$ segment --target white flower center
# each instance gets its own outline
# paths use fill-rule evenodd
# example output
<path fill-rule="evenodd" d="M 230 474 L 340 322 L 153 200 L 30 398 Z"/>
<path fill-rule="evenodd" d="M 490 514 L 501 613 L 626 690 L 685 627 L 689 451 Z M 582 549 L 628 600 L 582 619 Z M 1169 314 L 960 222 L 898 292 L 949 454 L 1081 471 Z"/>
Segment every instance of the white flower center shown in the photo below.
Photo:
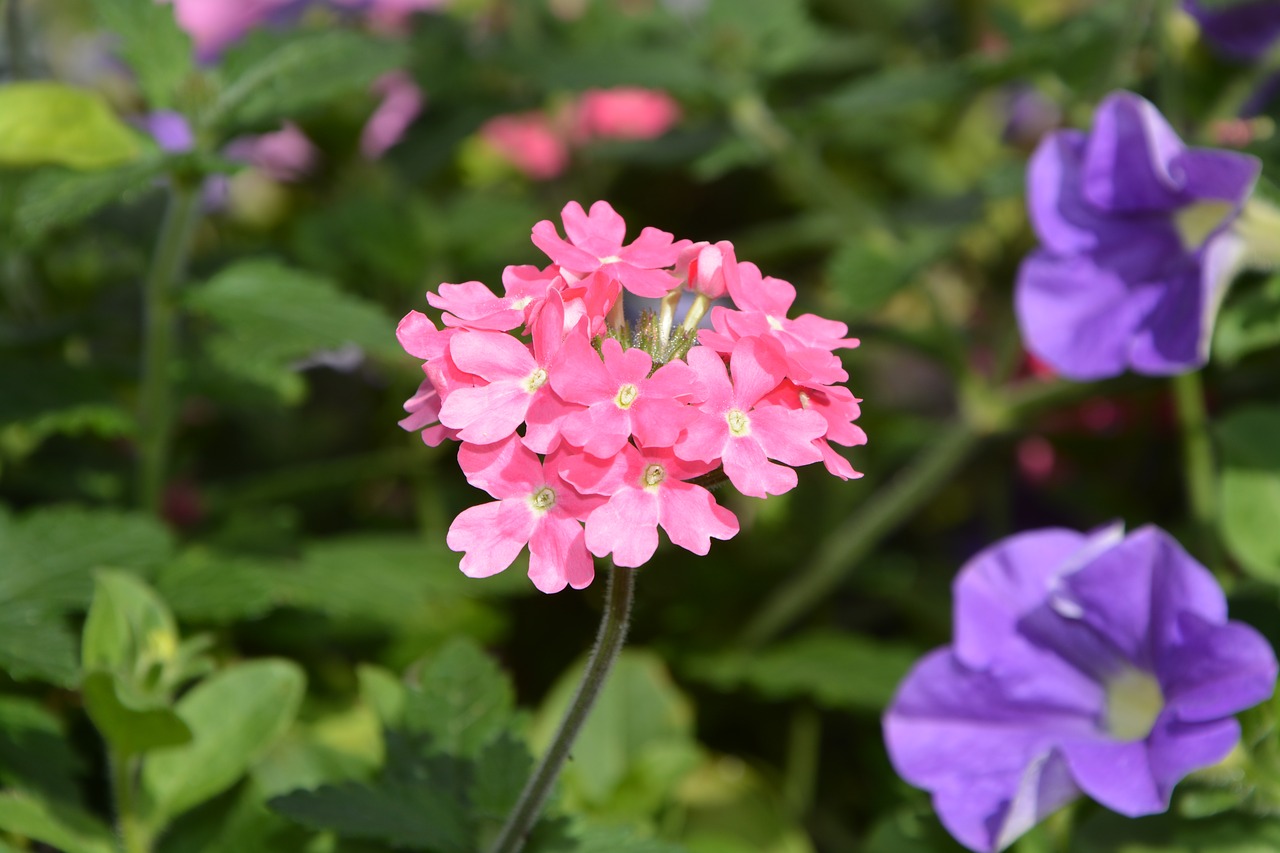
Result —
<path fill-rule="evenodd" d="M 611 255 L 606 257 L 602 257 L 598 259 L 601 264 L 604 265 L 621 262 L 621 258 L 615 255 Z"/>
<path fill-rule="evenodd" d="M 1135 669 L 1127 668 L 1106 682 L 1105 725 L 1108 733 L 1117 740 L 1126 742 L 1144 739 L 1149 734 L 1164 706 L 1164 699 L 1158 682 L 1151 674 Z"/>
<path fill-rule="evenodd" d="M 739 409 L 735 408 L 729 410 L 725 416 L 728 423 L 731 434 L 736 437 L 741 437 L 749 434 L 749 420 L 747 415 Z"/>
<path fill-rule="evenodd" d="M 771 329 L 776 331 L 780 331 L 783 329 L 783 325 L 781 321 L 772 315 L 766 315 L 767 322 Z"/>
<path fill-rule="evenodd" d="M 530 497 L 530 504 L 535 511 L 544 512 L 554 506 L 556 499 L 555 491 L 551 488 L 545 486 Z"/>
<path fill-rule="evenodd" d="M 620 409 L 629 409 L 632 404 L 638 396 L 639 390 L 636 385 L 628 383 L 623 385 L 619 390 L 614 401 Z"/>
<path fill-rule="evenodd" d="M 532 301 L 532 297 L 527 296 L 516 300 L 511 303 L 511 308 L 515 310 L 521 310 L 529 305 Z"/>
<path fill-rule="evenodd" d="M 643 481 L 646 487 L 655 487 L 660 485 L 666 478 L 666 472 L 663 466 L 657 463 L 648 465 L 645 469 L 643 476 Z"/>
<path fill-rule="evenodd" d="M 547 372 L 543 369 L 539 367 L 529 375 L 525 381 L 524 386 L 527 392 L 532 393 L 545 384 L 548 378 Z"/>

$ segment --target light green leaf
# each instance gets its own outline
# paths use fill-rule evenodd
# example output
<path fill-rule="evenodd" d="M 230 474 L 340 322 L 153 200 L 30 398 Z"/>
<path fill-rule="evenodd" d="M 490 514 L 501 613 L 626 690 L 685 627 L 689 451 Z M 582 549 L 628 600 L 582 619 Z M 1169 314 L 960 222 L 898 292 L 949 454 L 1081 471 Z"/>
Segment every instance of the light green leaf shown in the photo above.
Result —
<path fill-rule="evenodd" d="M 373 708 L 384 728 L 401 728 L 407 699 L 407 690 L 403 681 L 389 671 L 370 664 L 360 664 L 357 668 L 357 678 L 359 686 L 359 694 L 363 702 Z"/>
<path fill-rule="evenodd" d="M 476 848 L 463 784 L 465 769 L 459 761 L 442 755 L 428 755 L 423 739 L 408 739 L 389 732 L 387 738 L 387 766 L 377 780 L 369 785 L 354 783 L 326 786 L 313 791 L 297 791 L 271 800 L 268 805 L 275 811 L 311 828 L 332 830 L 344 838 L 385 840 L 398 847 L 430 850 L 434 853 L 472 853 Z"/>
<path fill-rule="evenodd" d="M 134 72 L 152 109 L 172 107 L 177 89 L 194 68 L 192 59 L 193 47 L 191 37 L 176 23 L 174 5 L 158 3 L 153 0 L 95 0 L 93 6 L 102 27 L 119 38 L 119 53 Z"/>
<path fill-rule="evenodd" d="M 81 688 L 86 711 L 103 738 L 123 757 L 159 748 L 175 746 L 187 743 L 192 739 L 192 734 L 186 723 L 169 708 L 162 706 L 138 707 L 121 695 L 129 696 L 128 689 L 123 689 L 117 677 L 107 672 L 97 671 L 85 676 Z"/>
<path fill-rule="evenodd" d="M 505 732 L 481 750 L 477 757 L 469 792 L 473 812 L 477 817 L 502 821 L 513 807 L 533 769 L 533 760 L 526 746 L 509 732 Z"/>
<path fill-rule="evenodd" d="M 886 706 L 898 684 L 919 656 L 915 650 L 850 634 L 815 632 L 758 652 L 733 651 L 694 659 L 688 669 L 691 676 L 726 690 L 745 685 L 772 699 L 810 697 L 824 707 L 879 712 Z"/>
<path fill-rule="evenodd" d="M 156 187 L 158 178 L 164 170 L 164 161 L 157 157 L 145 157 L 134 162 L 89 172 L 63 168 L 50 168 L 42 170 L 25 181 L 19 190 L 14 214 L 16 227 L 21 236 L 29 240 L 38 239 L 52 229 L 72 225 L 90 216 L 113 202 L 130 200 Z"/>
<path fill-rule="evenodd" d="M 106 102 L 98 94 L 50 82 L 24 82 L 0 86 L 0 165 L 23 167 L 47 164 L 61 165 L 86 170 L 113 167 L 139 156 L 141 149 L 136 133 L 115 116 Z"/>
<path fill-rule="evenodd" d="M 166 605 L 150 587 L 128 573 L 100 570 L 95 575 L 95 594 L 88 612 L 82 636 L 82 666 L 85 670 L 98 669 L 131 673 L 152 660 L 166 660 L 176 652 L 179 637 L 176 624 Z"/>
<path fill-rule="evenodd" d="M 509 725 L 514 707 L 514 692 L 507 677 L 492 659 L 470 640 L 457 639 L 443 648 L 422 672 L 420 684 L 408 691 L 405 709 L 405 726 L 412 731 L 429 734 L 435 747 L 446 754 L 473 756 Z"/>
<path fill-rule="evenodd" d="M 1223 470 L 1221 476 L 1220 528 L 1225 542 L 1231 552 L 1250 573 L 1265 580 L 1280 583 L 1280 526 L 1274 522 L 1280 515 L 1280 444 L 1275 440 L 1280 433 L 1280 408 L 1258 406 L 1236 411 L 1221 420 L 1214 429 L 1223 454 Z"/>
<path fill-rule="evenodd" d="M 192 688 L 178 703 L 175 710 L 192 731 L 193 739 L 189 744 L 151 754 L 144 765 L 143 784 L 161 818 L 174 816 L 216 795 L 233 785 L 262 753 L 284 734 L 295 718 L 305 688 L 305 675 L 299 666 L 287 660 L 262 660 L 231 666 Z"/>
<path fill-rule="evenodd" d="M 1214 358 L 1230 366 L 1251 353 L 1280 344 L 1280 276 L 1273 276 L 1260 286 L 1236 298 L 1229 299 L 1217 318 L 1214 328 L 1213 347 Z"/>
<path fill-rule="evenodd" d="M 46 803 L 30 795 L 16 791 L 1 791 L 0 796 L 0 830 L 50 845 L 66 853 L 115 853 L 116 848 L 112 831 L 92 817 L 68 806 Z"/>
<path fill-rule="evenodd" d="M 321 350 L 355 345 L 366 352 L 390 358 L 400 357 L 394 334 L 395 322 L 379 307 L 342 291 L 328 280 L 269 261 L 244 261 L 222 271 L 207 283 L 190 291 L 188 305 L 193 311 L 214 321 L 221 328 L 208 343 L 210 356 L 225 371 L 240 378 L 272 389 L 285 401 L 298 402 L 306 387 L 294 363 Z"/>
<path fill-rule="evenodd" d="M 317 31 L 295 31 L 284 35 L 259 32 L 229 52 L 224 61 L 225 87 L 205 117 L 206 125 L 219 128 L 256 124 L 282 118 L 288 118 L 347 93 L 363 91 L 381 75 L 403 65 L 407 57 L 403 45 L 344 29 Z"/>
<path fill-rule="evenodd" d="M 661 659 L 649 651 L 628 648 L 618 658 L 574 746 L 572 760 L 562 773 L 562 784 L 571 802 L 576 799 L 593 811 L 643 813 L 656 806 L 697 761 L 697 748 L 693 736 L 693 711 L 691 703 L 678 691 Z M 581 662 L 571 667 L 554 686 L 535 717 L 532 739 L 536 752 L 546 748 L 573 695 L 582 671 Z"/>

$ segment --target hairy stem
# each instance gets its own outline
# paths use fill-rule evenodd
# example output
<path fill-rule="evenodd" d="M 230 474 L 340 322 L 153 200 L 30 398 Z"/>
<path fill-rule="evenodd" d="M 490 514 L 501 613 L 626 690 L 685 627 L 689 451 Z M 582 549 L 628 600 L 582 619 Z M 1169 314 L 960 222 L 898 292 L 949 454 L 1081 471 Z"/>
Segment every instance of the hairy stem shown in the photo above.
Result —
<path fill-rule="evenodd" d="M 119 755 L 113 752 L 109 757 L 116 810 L 116 825 L 122 853 L 149 853 L 151 845 L 146 829 L 137 813 L 134 795 L 134 787 L 137 770 L 137 759 Z"/>
<path fill-rule="evenodd" d="M 1193 372 L 1176 376 L 1171 380 L 1181 433 L 1185 488 L 1188 504 L 1202 556 L 1211 569 L 1221 565 L 1221 553 L 1216 534 L 1217 504 L 1217 482 L 1201 373 Z"/>
<path fill-rule="evenodd" d="M 530 777 L 496 840 L 489 849 L 491 853 L 518 853 L 523 847 L 549 796 L 574 743 L 594 704 L 625 641 L 634 591 L 635 569 L 614 566 L 609 573 L 604 609 L 596 640 L 577 690 L 550 745 Z"/>
<path fill-rule="evenodd" d="M 174 290 L 184 272 L 200 211 L 199 185 L 184 185 L 175 178 L 153 258 L 145 282 L 144 337 L 139 405 L 139 454 L 138 491 L 141 505 L 153 514 L 159 512 L 171 440 L 172 421 L 171 406 L 172 353 L 175 325 Z"/>

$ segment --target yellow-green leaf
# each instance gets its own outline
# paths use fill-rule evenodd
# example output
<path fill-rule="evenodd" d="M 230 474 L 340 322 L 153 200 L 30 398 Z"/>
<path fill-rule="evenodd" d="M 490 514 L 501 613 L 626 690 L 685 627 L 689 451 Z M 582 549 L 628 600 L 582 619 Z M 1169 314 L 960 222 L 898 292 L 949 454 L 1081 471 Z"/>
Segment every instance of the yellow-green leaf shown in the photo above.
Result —
<path fill-rule="evenodd" d="M 27 82 L 0 87 L 0 164 L 14 166 L 53 164 L 86 170 L 106 168 L 134 160 L 142 150 L 137 133 L 115 116 L 106 102 L 98 94 L 50 82 Z"/>

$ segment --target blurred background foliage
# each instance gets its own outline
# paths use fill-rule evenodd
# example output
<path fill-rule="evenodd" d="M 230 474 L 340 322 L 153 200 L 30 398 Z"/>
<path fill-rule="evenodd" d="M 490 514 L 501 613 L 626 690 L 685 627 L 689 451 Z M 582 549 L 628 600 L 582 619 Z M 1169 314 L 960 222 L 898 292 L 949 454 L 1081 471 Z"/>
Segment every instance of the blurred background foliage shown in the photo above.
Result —
<path fill-rule="evenodd" d="M 1116 0 L 457 0 L 388 31 L 340 4 L 300 4 L 199 63 L 169 7 L 142 0 L 7 0 L 0 132 L 0 850 L 285 851 L 472 850 L 493 832 L 564 706 L 598 615 L 600 586 L 544 597 L 514 568 L 486 581 L 464 579 L 443 535 L 454 514 L 482 498 L 459 474 L 450 446 L 432 449 L 395 425 L 421 374 L 394 341 L 395 322 L 441 282 L 498 281 L 504 265 L 540 262 L 528 229 L 572 200 L 609 199 L 636 232 L 648 224 L 696 240 L 733 240 L 739 257 L 797 285 L 800 308 L 848 321 L 863 346 L 843 355 L 870 442 L 848 454 L 864 479 L 844 483 L 807 468 L 796 491 L 764 502 L 723 493 L 744 531 L 703 558 L 667 548 L 642 572 L 632 637 L 530 849 L 702 853 L 955 850 L 918 793 L 893 776 L 880 740 L 878 715 L 914 658 L 949 639 L 950 581 L 962 560 L 1000 536 L 1037 525 L 1162 524 L 1208 560 L 1219 534 L 1195 529 L 1184 504 L 1177 419 L 1166 383 L 1133 377 L 1095 385 L 1061 384 L 1024 356 L 1011 313 L 1015 267 L 1033 244 L 1021 200 L 1026 155 L 1047 129 L 1087 125 L 1093 103 L 1115 87 L 1151 93 L 1191 140 L 1244 144 L 1274 176 L 1280 151 L 1265 109 L 1247 123 L 1236 115 L 1268 71 L 1215 59 L 1175 3 Z M 1278 278 L 1241 280 L 1225 305 L 1208 380 L 1224 472 L 1221 569 L 1237 615 L 1280 640 L 1280 456 Z M 1263 707 L 1245 720 L 1254 752 L 1184 784 L 1172 815 L 1119 824 L 1083 806 L 1021 839 L 1016 850 L 1246 851 L 1280 845 L 1273 711 Z M 583 93 L 620 87 L 664 91 L 680 108 L 673 126 L 652 138 L 574 139 L 551 176 L 523 162 L 537 138 L 504 146 L 491 121 L 530 114 L 555 136 Z M 361 136 L 382 97 L 376 83 L 398 69 L 421 91 L 421 110 L 394 144 L 370 153 Z M 149 122 L 166 110 L 183 115 L 192 140 L 176 146 Z M 165 353 L 144 360 L 149 315 L 175 329 Z M 252 142 L 285 130 L 286 163 Z"/>

